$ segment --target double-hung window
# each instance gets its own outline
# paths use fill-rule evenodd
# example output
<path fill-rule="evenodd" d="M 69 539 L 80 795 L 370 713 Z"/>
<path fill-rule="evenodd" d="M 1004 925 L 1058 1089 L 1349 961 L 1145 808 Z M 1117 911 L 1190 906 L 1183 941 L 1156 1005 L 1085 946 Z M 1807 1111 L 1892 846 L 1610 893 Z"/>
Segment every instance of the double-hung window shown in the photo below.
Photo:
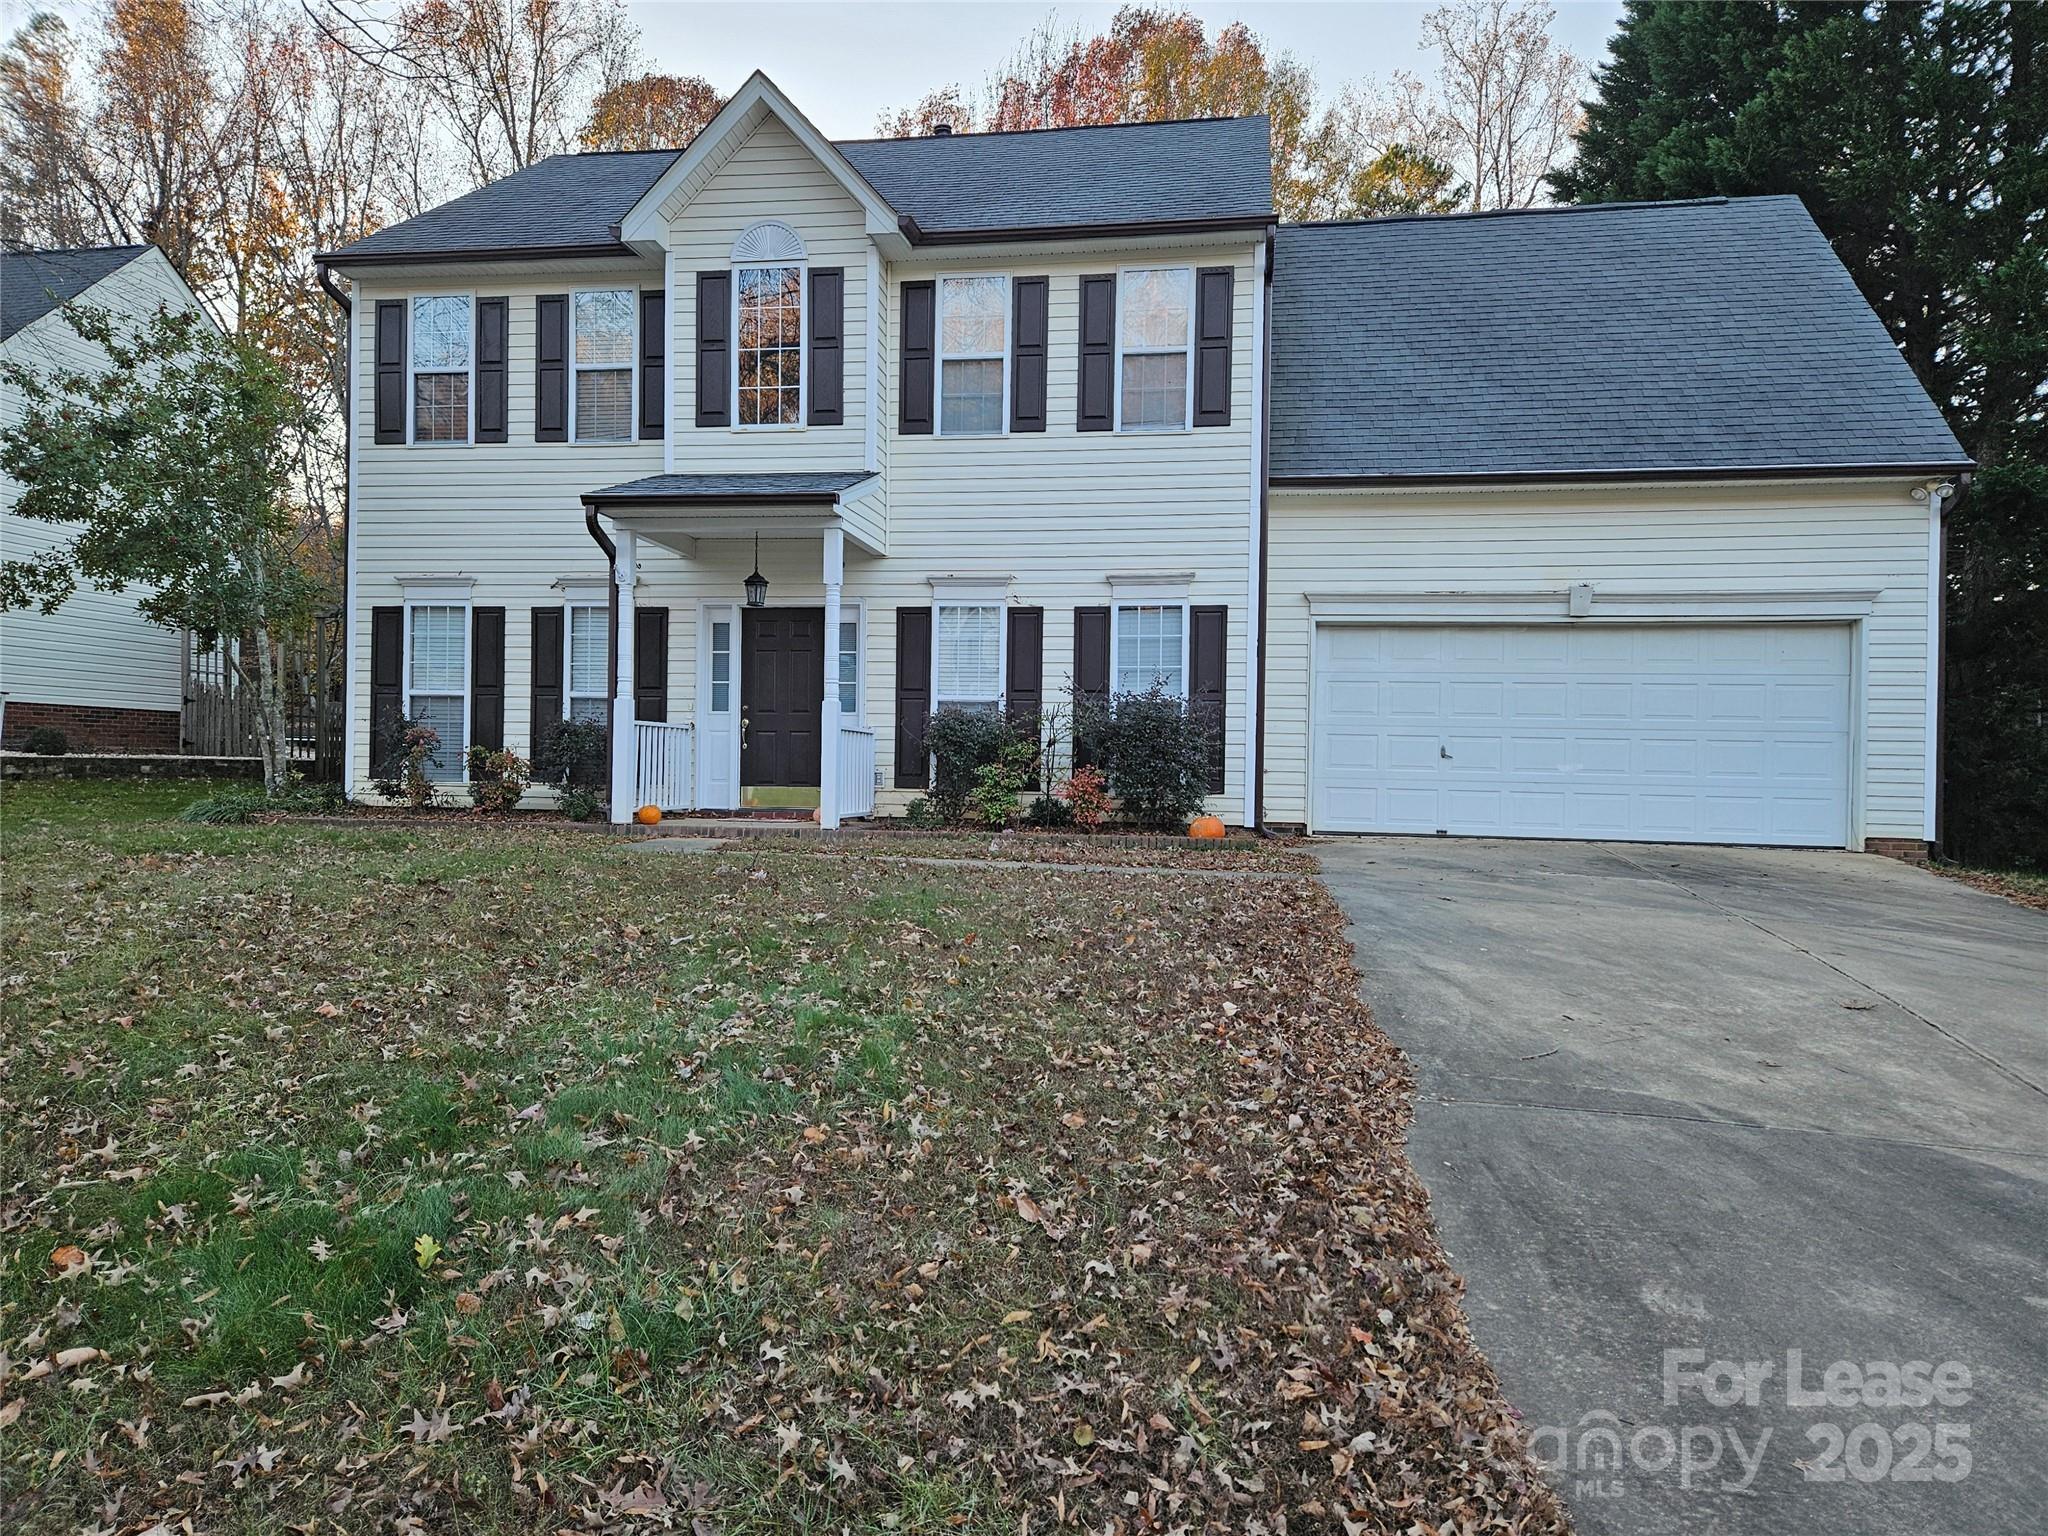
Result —
<path fill-rule="evenodd" d="M 1114 694 L 1141 694 L 1156 688 L 1167 695 L 1187 697 L 1187 609 L 1182 603 L 1119 605 L 1114 612 Z"/>
<path fill-rule="evenodd" d="M 566 719 L 602 724 L 607 720 L 609 665 L 609 611 L 605 605 L 573 604 L 568 607 L 567 638 L 567 685 L 564 691 L 564 711 Z"/>
<path fill-rule="evenodd" d="M 572 353 L 574 357 L 572 411 L 573 435 L 576 442 L 618 442 L 630 439 L 634 427 L 633 366 L 636 346 L 637 296 L 633 289 L 577 290 L 572 299 Z"/>
<path fill-rule="evenodd" d="M 1000 706 L 1003 696 L 1004 606 L 996 603 L 941 602 L 935 606 L 933 707 L 979 708 Z"/>
<path fill-rule="evenodd" d="M 802 420 L 802 314 L 804 269 L 798 265 L 740 266 L 735 273 L 737 422 L 742 427 L 799 425 Z"/>
<path fill-rule="evenodd" d="M 1009 325 L 1009 283 L 1006 276 L 973 275 L 941 278 L 938 287 L 940 371 L 938 432 L 942 435 L 992 434 L 1004 431 L 1006 416 L 1007 353 Z"/>
<path fill-rule="evenodd" d="M 474 326 L 472 320 L 472 300 L 467 294 L 417 295 L 410 300 L 410 383 L 411 441 L 423 444 L 462 444 L 471 441 Z"/>
<path fill-rule="evenodd" d="M 1184 429 L 1189 424 L 1194 281 L 1191 267 L 1124 269 L 1119 278 L 1117 313 L 1119 359 L 1118 428 L 1125 431 Z"/>
<path fill-rule="evenodd" d="M 408 607 L 406 716 L 434 729 L 439 743 L 427 764 L 428 777 L 437 782 L 460 782 L 465 776 L 468 710 L 469 609 L 465 605 L 421 603 Z"/>

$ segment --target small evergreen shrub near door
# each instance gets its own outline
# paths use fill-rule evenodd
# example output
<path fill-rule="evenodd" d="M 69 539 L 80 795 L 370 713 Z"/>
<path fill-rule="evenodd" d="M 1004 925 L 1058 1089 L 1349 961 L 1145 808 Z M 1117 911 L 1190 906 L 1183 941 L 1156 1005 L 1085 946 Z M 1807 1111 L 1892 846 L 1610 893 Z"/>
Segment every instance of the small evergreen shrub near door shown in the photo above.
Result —
<path fill-rule="evenodd" d="M 1122 820 L 1147 828 L 1181 828 L 1203 808 L 1213 739 L 1211 727 L 1181 698 L 1155 687 L 1147 692 L 1118 695 L 1105 708 L 1100 701 L 1075 699 L 1076 760 L 1101 767 Z"/>
<path fill-rule="evenodd" d="M 969 817 L 971 801 L 978 820 L 984 821 L 999 808 L 1003 784 L 1015 779 L 1009 795 L 1013 810 L 1015 797 L 1030 782 L 1038 757 L 1035 729 L 1028 733 L 997 709 L 946 707 L 933 714 L 927 726 L 927 747 L 935 762 L 930 801 L 931 812 L 942 823 L 955 824 Z M 998 769 L 985 783 L 983 769 Z M 1006 824 L 1010 816 L 1006 813 L 996 825 Z"/>

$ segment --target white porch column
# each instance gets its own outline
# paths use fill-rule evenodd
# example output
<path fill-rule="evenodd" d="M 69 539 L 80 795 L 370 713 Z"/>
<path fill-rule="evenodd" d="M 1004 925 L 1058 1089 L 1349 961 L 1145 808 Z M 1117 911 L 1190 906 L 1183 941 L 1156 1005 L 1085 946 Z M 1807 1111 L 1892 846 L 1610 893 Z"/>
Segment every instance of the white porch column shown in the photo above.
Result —
<path fill-rule="evenodd" d="M 612 709 L 610 797 L 610 820 L 615 824 L 630 823 L 637 808 L 637 737 L 634 720 L 634 664 L 636 553 L 636 534 L 629 529 L 620 528 L 615 531 L 616 554 L 613 571 L 616 588 L 616 686 Z"/>
<path fill-rule="evenodd" d="M 839 827 L 839 783 L 841 740 L 838 675 L 838 656 L 843 574 L 844 532 L 837 526 L 827 528 L 823 534 L 824 632 L 824 696 L 821 702 L 821 777 L 820 824 L 826 830 Z"/>

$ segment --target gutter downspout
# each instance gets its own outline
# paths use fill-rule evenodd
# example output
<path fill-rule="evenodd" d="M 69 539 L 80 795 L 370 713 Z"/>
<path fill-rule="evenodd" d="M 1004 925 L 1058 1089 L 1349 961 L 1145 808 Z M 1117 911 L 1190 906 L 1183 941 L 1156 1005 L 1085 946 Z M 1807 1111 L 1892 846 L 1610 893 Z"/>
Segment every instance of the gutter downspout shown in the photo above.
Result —
<path fill-rule="evenodd" d="M 344 689 L 342 735 L 342 791 L 345 798 L 351 796 L 355 778 L 356 667 L 353 646 L 357 589 L 356 579 L 355 430 L 356 380 L 354 323 L 352 299 L 338 287 L 327 263 L 316 264 L 317 284 L 339 308 L 344 318 L 344 604 L 341 639 L 344 668 Z"/>
<path fill-rule="evenodd" d="M 1255 621 L 1257 627 L 1258 669 L 1256 677 L 1254 767 L 1250 804 L 1251 825 L 1255 831 L 1265 832 L 1264 799 L 1267 729 L 1268 614 L 1270 585 L 1269 546 L 1271 469 L 1270 448 L 1270 423 L 1272 408 L 1272 294 L 1277 246 L 1277 227 L 1267 228 L 1262 291 L 1257 300 L 1264 306 L 1260 357 L 1255 364 L 1262 370 L 1261 419 L 1254 425 L 1259 435 L 1259 461 L 1257 561 L 1258 588 Z"/>
<path fill-rule="evenodd" d="M 585 521 L 588 532 L 607 559 L 608 622 L 607 631 L 613 642 L 607 646 L 607 787 L 610 781 L 610 770 L 617 727 L 614 701 L 617 694 L 619 601 L 616 577 L 617 547 L 601 526 L 599 509 L 585 505 Z M 565 667 L 566 663 L 566 637 L 565 633 Z"/>

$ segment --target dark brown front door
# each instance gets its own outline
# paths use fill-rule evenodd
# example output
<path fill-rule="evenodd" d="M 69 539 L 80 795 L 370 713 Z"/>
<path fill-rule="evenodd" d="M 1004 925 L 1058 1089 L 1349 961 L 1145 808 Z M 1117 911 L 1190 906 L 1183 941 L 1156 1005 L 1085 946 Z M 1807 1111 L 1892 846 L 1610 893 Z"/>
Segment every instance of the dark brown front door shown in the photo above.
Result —
<path fill-rule="evenodd" d="M 740 773 L 743 787 L 820 785 L 820 719 L 823 689 L 823 609 L 742 609 L 742 741 Z"/>

